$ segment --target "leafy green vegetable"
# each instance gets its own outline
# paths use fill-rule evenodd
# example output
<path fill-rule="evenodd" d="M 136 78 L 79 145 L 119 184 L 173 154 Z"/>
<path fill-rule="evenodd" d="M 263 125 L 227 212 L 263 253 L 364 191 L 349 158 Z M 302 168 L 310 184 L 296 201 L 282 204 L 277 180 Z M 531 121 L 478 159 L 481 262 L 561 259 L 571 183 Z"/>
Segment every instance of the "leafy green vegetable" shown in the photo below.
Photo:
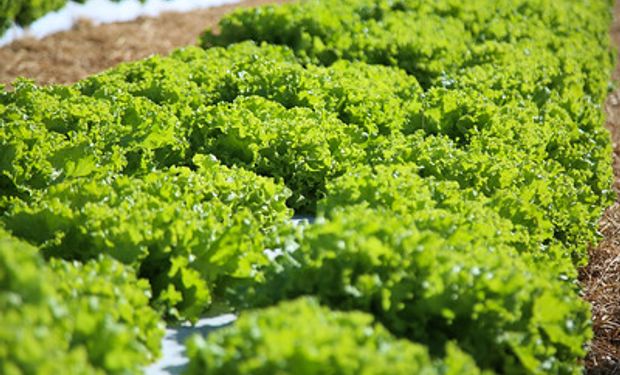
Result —
<path fill-rule="evenodd" d="M 2 373 L 11 375 L 64 372 L 91 374 L 97 373 L 95 369 L 89 365 L 86 350 L 82 347 L 72 348 L 65 332 L 69 313 L 55 295 L 54 287 L 50 282 L 53 276 L 37 253 L 36 249 L 13 238 L 2 232 L 0 242 L 0 369 Z"/>
<path fill-rule="evenodd" d="M 143 280 L 137 280 L 132 270 L 106 257 L 83 264 L 55 260 L 48 267 L 33 247 L 10 236 L 5 231 L 0 231 L 0 369 L 3 374 L 31 374 L 54 373 L 85 374 L 141 374 L 141 366 L 151 361 L 159 355 L 160 340 L 163 336 L 163 326 L 157 313 L 149 307 L 149 285 Z"/>
<path fill-rule="evenodd" d="M 582 263 L 602 208 L 612 203 L 609 135 L 601 125 L 603 121 L 600 104 L 605 100 L 614 55 L 609 47 L 607 31 L 610 18 L 609 1 L 597 1 L 587 5 L 579 1 L 566 1 L 559 4 L 543 0 L 461 2 L 450 0 L 431 2 L 419 0 L 413 1 L 343 0 L 330 2 L 308 1 L 239 10 L 222 19 L 217 36 L 208 31 L 203 35 L 203 46 L 222 45 L 245 40 L 264 41 L 290 47 L 304 64 L 315 63 L 331 67 L 342 64 L 341 59 L 402 68 L 417 79 L 426 90 L 417 101 L 422 107 L 410 106 L 411 98 L 402 98 L 403 133 L 382 137 L 373 137 L 370 146 L 371 164 L 413 162 L 420 166 L 420 175 L 457 181 L 463 189 L 471 188 L 497 201 L 498 211 L 531 229 L 541 227 L 539 246 L 571 254 L 576 263 Z"/>
<path fill-rule="evenodd" d="M 373 322 L 373 316 L 359 312 L 336 312 L 320 306 L 314 299 L 304 298 L 290 302 L 286 302 L 270 308 L 243 313 L 234 325 L 212 333 L 206 340 L 199 336 L 192 336 L 188 345 L 189 365 L 185 374 L 314 374 L 318 373 L 341 374 L 376 374 L 380 373 L 401 374 L 480 374 L 472 360 L 452 345 L 448 345 L 446 359 L 433 362 L 423 346 L 394 338 L 385 328 Z"/>
<path fill-rule="evenodd" d="M 348 127 L 332 115 L 303 108 L 295 108 L 287 110 L 282 106 L 259 97 L 237 98 L 232 104 L 225 103 L 214 107 L 198 115 L 196 134 L 191 140 L 197 152 L 214 153 L 226 163 L 245 167 L 261 175 L 267 175 L 284 180 L 294 193 L 291 204 L 293 208 L 305 208 L 309 202 L 316 202 L 316 193 L 323 191 L 327 180 L 341 173 L 349 166 L 358 163 L 363 159 L 362 138 L 355 128 Z"/>
<path fill-rule="evenodd" d="M 23 352 L 13 354 L 22 338 L 7 332 L 6 372 L 28 366 L 45 369 L 70 357 L 76 372 L 133 370 L 157 354 L 157 320 L 146 301 L 166 318 L 194 320 L 213 307 L 257 307 L 308 294 L 337 310 L 363 310 L 392 334 L 419 344 L 401 342 L 383 332 L 380 337 L 424 360 L 403 364 L 441 373 L 475 372 L 468 354 L 480 369 L 511 374 L 577 374 L 590 334 L 588 308 L 578 297 L 577 268 L 586 261 L 586 249 L 597 240 L 596 225 L 602 211 L 612 201 L 609 133 L 604 129 L 602 109 L 615 56 L 609 47 L 610 0 L 490 0 L 472 1 L 446 0 L 313 0 L 237 11 L 221 20 L 219 35 L 204 33 L 201 44 L 214 48 L 185 47 L 170 54 L 124 64 L 69 86 L 40 86 L 18 79 L 13 92 L 0 92 L 0 223 L 16 236 L 36 246 L 48 263 L 20 258 L 15 244 L 2 256 L 42 272 L 28 283 L 46 289 L 24 309 L 11 308 L 6 327 L 47 327 L 39 344 L 25 342 Z M 371 334 L 355 344 L 345 340 L 349 332 L 379 328 L 357 313 L 330 312 L 313 302 L 300 302 L 253 315 L 212 342 L 195 344 L 193 366 L 240 371 L 324 371 L 329 352 L 343 372 L 356 372 L 358 365 L 384 366 L 384 349 Z M 298 335 L 321 350 L 326 343 L 346 342 L 345 348 L 292 353 L 278 346 Z M 317 213 L 317 223 L 293 226 L 292 215 Z M 289 310 L 314 323 L 298 332 Z M 270 334 L 269 341 L 253 341 L 254 324 Z M 0 9 L 15 17 L 22 8 L 0 0 Z M 79 317 L 75 322 L 62 322 L 61 309 Z M 116 343 L 123 351 L 94 340 L 98 335 Z M 306 338 L 325 324 L 325 336 Z M 237 349 L 247 354 L 236 363 L 233 354 Z M 289 359 L 302 354 L 298 367 Z M 467 368 L 452 367 L 450 357 Z"/>
<path fill-rule="evenodd" d="M 208 157 L 195 156 L 196 172 L 182 166 L 155 172 L 135 178 L 119 175 L 104 175 L 97 178 L 76 179 L 54 185 L 29 202 L 15 200 L 4 217 L 7 228 L 17 235 L 39 245 L 47 257 L 82 260 L 94 259 L 100 254 L 108 254 L 126 264 L 133 266 L 140 276 L 150 280 L 155 300 L 166 308 L 166 315 L 195 319 L 208 306 L 212 298 L 212 290 L 222 277 L 241 278 L 255 278 L 253 267 L 267 261 L 262 252 L 271 237 L 269 226 L 282 222 L 290 215 L 285 203 L 290 191 L 265 178 L 261 178 L 250 172 L 225 167 Z"/>
<path fill-rule="evenodd" d="M 82 346 L 86 348 L 89 361 L 94 367 L 103 369 L 107 373 L 141 373 L 141 367 L 151 362 L 160 355 L 161 340 L 163 336 L 163 323 L 158 313 L 149 306 L 151 292 L 150 286 L 146 280 L 136 278 L 132 269 L 108 257 L 101 256 L 97 259 L 82 264 L 76 261 L 70 262 L 55 259 L 49 264 L 56 277 L 56 289 L 59 295 L 69 306 L 72 323 L 71 342 L 72 346 Z"/>
<path fill-rule="evenodd" d="M 399 214 L 385 209 L 370 209 L 357 205 L 332 211 L 329 219 L 319 217 L 315 223 L 303 228 L 297 241 L 299 248 L 284 252 L 270 266 L 267 281 L 236 292 L 241 302 L 256 306 L 302 295 L 317 295 L 321 302 L 338 309 L 366 311 L 373 314 L 390 332 L 428 346 L 434 355 L 440 354 L 448 341 L 454 341 L 475 359 L 479 367 L 503 373 L 580 373 L 578 359 L 585 354 L 583 344 L 591 337 L 588 306 L 569 285 L 533 263 L 528 255 L 519 255 L 513 248 L 496 242 L 493 222 L 485 222 L 478 217 L 471 226 L 463 224 L 459 215 L 440 208 L 420 208 L 407 214 Z"/>

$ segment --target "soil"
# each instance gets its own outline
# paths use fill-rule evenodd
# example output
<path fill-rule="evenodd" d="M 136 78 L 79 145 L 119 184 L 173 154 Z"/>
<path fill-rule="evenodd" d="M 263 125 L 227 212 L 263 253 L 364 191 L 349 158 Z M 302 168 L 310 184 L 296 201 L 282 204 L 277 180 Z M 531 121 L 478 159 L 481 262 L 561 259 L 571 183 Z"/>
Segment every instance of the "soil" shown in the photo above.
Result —
<path fill-rule="evenodd" d="M 607 209 L 600 222 L 599 231 L 602 236 L 602 241 L 597 246 L 590 249 L 588 266 L 581 270 L 580 275 L 582 286 L 583 297 L 592 304 L 592 315 L 594 335 L 586 361 L 587 374 L 592 375 L 607 374 L 620 375 L 620 198 L 616 203 Z M 609 95 L 605 104 L 607 119 L 606 126 L 610 130 L 613 147 L 613 162 L 615 178 L 614 189 L 618 195 L 620 191 L 620 90 L 616 90 Z M 610 34 L 615 46 L 620 46 L 620 2 L 616 2 L 614 22 L 610 30 Z M 620 63 L 613 74 L 614 81 L 618 82 L 620 77 Z"/>
<path fill-rule="evenodd" d="M 73 30 L 56 34 L 40 40 L 32 39 L 20 40 L 0 49 L 0 84 L 8 84 L 19 76 L 29 77 L 39 83 L 71 83 L 91 74 L 107 69 L 121 62 L 140 59 L 153 54 L 166 54 L 175 48 L 195 43 L 201 32 L 216 25 L 221 16 L 235 8 L 280 2 L 285 0 L 247 0 L 239 3 L 186 13 L 168 13 L 155 18 L 141 18 L 136 21 L 96 26 L 84 21 L 78 24 Z M 590 249 L 590 263 L 580 271 L 583 297 L 592 304 L 594 337 L 586 361 L 587 373 L 592 375 L 607 374 L 620 374 L 620 200 L 607 210 L 600 222 L 601 243 Z M 620 193 L 620 89 L 610 94 L 606 102 L 607 126 L 611 133 L 614 148 L 613 161 L 615 176 L 614 189 Z M 616 18 L 610 30 L 615 46 L 620 46 L 620 3 L 616 3 L 615 12 Z M 620 79 L 620 64 L 614 73 L 614 80 Z"/>
<path fill-rule="evenodd" d="M 29 38 L 16 41 L 0 49 L 0 84 L 8 84 L 19 76 L 30 78 L 39 83 L 71 83 L 89 75 L 105 70 L 122 62 L 136 60 L 155 54 L 167 54 L 175 48 L 195 44 L 199 36 L 205 29 L 214 27 L 223 15 L 238 7 L 247 7 L 271 3 L 283 2 L 280 0 L 246 0 L 238 3 L 184 13 L 166 13 L 154 18 L 143 17 L 134 21 L 101 25 L 94 25 L 86 21 L 81 21 L 72 30 L 55 34 L 42 39 Z"/>

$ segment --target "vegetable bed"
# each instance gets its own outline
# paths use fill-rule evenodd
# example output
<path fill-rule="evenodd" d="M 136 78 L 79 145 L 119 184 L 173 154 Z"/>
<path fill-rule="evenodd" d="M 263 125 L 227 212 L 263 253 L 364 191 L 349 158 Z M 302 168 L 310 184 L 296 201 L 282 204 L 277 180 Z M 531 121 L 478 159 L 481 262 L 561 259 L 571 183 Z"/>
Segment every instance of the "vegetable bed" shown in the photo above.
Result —
<path fill-rule="evenodd" d="M 580 299 L 576 268 L 586 263 L 587 247 L 597 241 L 596 226 L 603 209 L 611 204 L 611 147 L 601 106 L 608 92 L 613 58 L 607 32 L 611 17 L 611 0 L 451 1 L 314 0 L 238 11 L 222 19 L 218 34 L 208 31 L 201 36 L 201 45 L 123 65 L 68 86 L 39 86 L 22 79 L 0 97 L 0 373 L 139 373 L 159 355 L 164 322 L 196 321 L 204 315 L 233 311 L 241 316 L 232 326 L 189 341 L 187 373 L 279 373 L 580 374 L 591 333 L 589 305 Z M 317 220 L 296 225 L 294 215 L 311 215 Z"/>

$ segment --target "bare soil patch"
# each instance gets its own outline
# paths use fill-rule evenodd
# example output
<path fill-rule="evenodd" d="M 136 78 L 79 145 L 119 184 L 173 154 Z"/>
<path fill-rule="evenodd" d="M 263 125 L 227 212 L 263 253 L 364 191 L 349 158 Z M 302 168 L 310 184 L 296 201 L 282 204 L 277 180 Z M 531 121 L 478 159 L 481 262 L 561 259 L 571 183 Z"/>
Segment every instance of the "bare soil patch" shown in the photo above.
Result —
<path fill-rule="evenodd" d="M 620 374 L 620 204 L 616 203 L 607 210 L 601 221 L 600 229 L 604 237 L 603 241 L 598 246 L 590 251 L 590 263 L 582 272 L 581 276 L 585 299 L 592 303 L 593 325 L 595 336 L 591 344 L 589 354 L 586 360 L 588 374 Z"/>
<path fill-rule="evenodd" d="M 604 239 L 597 246 L 590 249 L 588 266 L 583 268 L 580 273 L 580 277 L 582 285 L 583 297 L 592 304 L 592 314 L 594 335 L 586 361 L 587 374 L 593 375 L 606 374 L 620 375 L 620 198 L 616 203 L 607 209 L 600 222 L 599 230 Z M 613 145 L 614 189 L 617 195 L 620 193 L 620 88 L 609 95 L 605 104 L 605 109 L 607 116 L 606 126 L 610 131 Z M 615 46 L 620 46 L 620 2 L 616 2 L 614 14 L 614 22 L 610 30 L 610 34 Z M 618 82 L 620 77 L 620 63 L 613 74 L 614 81 Z"/>
<path fill-rule="evenodd" d="M 89 75 L 107 69 L 125 61 L 137 60 L 153 54 L 166 54 L 178 47 L 195 44 L 201 32 L 207 28 L 214 27 L 223 15 L 238 7 L 248 7 L 271 3 L 281 2 L 281 0 L 245 0 L 238 3 L 184 13 L 166 13 L 154 18 L 145 17 L 129 22 L 100 25 L 94 25 L 86 21 L 81 22 L 72 30 L 55 34 L 42 39 L 29 38 L 16 41 L 0 49 L 0 84 L 7 84 L 20 76 L 32 79 L 39 83 L 71 83 Z"/>
<path fill-rule="evenodd" d="M 620 375 L 620 203 L 617 199 L 615 204 L 608 208 L 601 219 L 599 226 L 599 230 L 604 239 L 597 246 L 590 249 L 588 266 L 581 270 L 580 275 L 584 298 L 592 304 L 592 313 L 594 336 L 586 361 L 587 373 L 592 375 L 607 374 Z M 616 193 L 620 192 L 620 90 L 611 93 L 606 102 L 607 126 L 611 133 L 613 144 L 613 162 L 615 178 L 614 187 Z M 620 39 L 620 26 L 617 19 L 612 31 L 617 46 Z M 619 77 L 620 71 L 617 67 L 614 77 Z"/>

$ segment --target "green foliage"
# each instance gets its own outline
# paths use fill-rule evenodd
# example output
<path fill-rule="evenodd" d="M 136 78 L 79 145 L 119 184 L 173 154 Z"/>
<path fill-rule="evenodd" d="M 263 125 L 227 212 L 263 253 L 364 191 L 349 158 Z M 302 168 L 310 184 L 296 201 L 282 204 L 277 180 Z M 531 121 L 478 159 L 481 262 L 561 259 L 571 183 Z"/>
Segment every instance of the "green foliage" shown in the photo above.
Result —
<path fill-rule="evenodd" d="M 99 368 L 110 374 L 141 373 L 141 367 L 150 363 L 160 355 L 160 348 L 164 330 L 159 314 L 149 306 L 151 292 L 148 282 L 142 279 L 137 279 L 132 269 L 108 257 L 103 256 L 83 264 L 54 259 L 49 266 L 56 276 L 55 285 L 58 295 L 69 307 L 71 323 L 71 345 L 77 347 L 85 347 L 89 361 L 94 367 Z"/>
<path fill-rule="evenodd" d="M 225 163 L 242 166 L 261 175 L 268 175 L 282 180 L 294 191 L 291 207 L 304 209 L 309 202 L 316 202 L 316 193 L 323 191 L 326 181 L 340 174 L 349 167 L 363 161 L 362 136 L 355 128 L 348 127 L 334 116 L 328 113 L 317 112 L 304 108 L 295 108 L 288 110 L 280 104 L 274 103 L 260 97 L 240 97 L 230 104 L 224 103 L 213 107 L 198 115 L 196 132 L 191 139 L 196 151 L 218 155 Z"/>
<path fill-rule="evenodd" d="M 186 147 L 176 135 L 179 121 L 176 117 L 148 100 L 119 93 L 109 100 L 81 95 L 71 87 L 53 86 L 40 88 L 27 81 L 18 81 L 14 92 L 4 94 L 0 100 L 5 105 L 0 110 L 0 169 L 4 178 L 9 180 L 13 190 L 1 191 L 1 196 L 17 192 L 31 194 L 33 189 L 40 189 L 67 179 L 90 176 L 97 172 L 106 171 L 130 174 L 147 171 L 157 167 L 163 167 L 180 160 Z"/>
<path fill-rule="evenodd" d="M 21 2 L 21 8 L 15 19 L 18 24 L 23 25 L 28 25 L 48 13 L 59 9 L 65 5 L 68 1 L 64 0 L 19 0 L 16 2 Z"/>
<path fill-rule="evenodd" d="M 221 34 L 217 36 L 207 33 L 203 36 L 203 45 L 225 45 L 235 41 L 251 39 L 262 40 L 272 43 L 289 45 L 296 50 L 303 61 L 328 65 L 340 59 L 357 60 L 375 64 L 393 65 L 401 67 L 418 78 L 438 75 L 448 66 L 459 66 L 466 54 L 470 35 L 463 27 L 463 22 L 455 18 L 448 18 L 435 14 L 416 12 L 405 14 L 399 11 L 388 12 L 387 4 L 364 0 L 360 1 L 338 1 L 327 4 L 319 1 L 304 2 L 282 7 L 266 7 L 261 9 L 236 12 L 220 21 Z"/>
<path fill-rule="evenodd" d="M 17 235 L 39 245 L 46 256 L 67 259 L 86 260 L 96 258 L 100 254 L 108 254 L 126 264 L 133 266 L 141 276 L 150 280 L 156 304 L 164 306 L 167 315 L 195 319 L 211 302 L 213 288 L 222 277 L 241 278 L 254 278 L 253 266 L 267 261 L 261 252 L 270 238 L 269 227 L 288 218 L 290 214 L 285 204 L 289 191 L 267 179 L 246 171 L 225 167 L 208 157 L 195 156 L 196 171 L 181 167 L 149 173 L 136 178 L 119 175 L 105 175 L 94 178 L 74 179 L 53 186 L 27 202 L 15 200 L 5 214 L 4 221 L 7 227 Z"/>
<path fill-rule="evenodd" d="M 397 363 L 439 373 L 467 373 L 477 368 L 509 374 L 577 374 L 590 334 L 588 308 L 578 297 L 577 267 L 585 261 L 587 247 L 597 240 L 595 228 L 602 211 L 612 201 L 609 139 L 601 107 L 607 93 L 613 54 L 608 47 L 609 1 L 492 0 L 472 1 L 448 0 L 311 0 L 237 11 L 221 20 L 220 34 L 204 33 L 202 43 L 210 49 L 191 47 L 119 66 L 69 86 L 40 87 L 20 79 L 12 92 L 0 92 L 0 222 L 13 234 L 35 245 L 48 263 L 13 257 L 23 243 L 1 256 L 30 264 L 23 276 L 43 289 L 27 308 L 6 308 L 6 327 L 20 327 L 27 337 L 35 327 L 47 327 L 39 344 L 12 345 L 22 339 L 6 330 L 6 372 L 32 365 L 34 369 L 71 361 L 78 372 L 133 370 L 157 354 L 157 320 L 145 301 L 169 319 L 196 319 L 212 306 L 257 307 L 308 294 L 337 310 L 364 310 L 393 334 L 418 344 L 396 340 L 360 313 L 330 312 L 311 301 L 293 304 L 250 314 L 218 337 L 193 344 L 194 370 L 316 372 L 336 364 L 347 374 Z M 291 225 L 292 214 L 318 214 L 315 224 Z M 0 9 L 16 17 L 22 6 L 0 0 Z M 369 329 L 376 333 L 352 342 L 350 338 Z M 402 362 L 401 350 L 421 361 Z M 67 323 L 63 310 L 78 317 Z"/>
<path fill-rule="evenodd" d="M 528 248 L 535 253 L 540 248 L 545 251 L 549 250 L 550 256 L 572 258 L 577 265 L 584 261 L 588 244 L 595 240 L 595 229 L 600 216 L 609 199 L 609 193 L 605 192 L 601 195 L 594 194 L 590 188 L 576 182 L 560 164 L 519 148 L 498 142 L 496 138 L 474 140 L 465 151 L 454 141 L 443 135 L 427 135 L 421 130 L 410 135 L 390 137 L 379 141 L 376 149 L 379 155 L 371 157 L 376 164 L 390 164 L 415 163 L 421 177 L 458 182 L 460 189 L 470 190 L 481 200 L 491 199 L 493 203 L 488 206 L 504 217 L 510 219 L 516 226 L 527 230 L 537 244 Z M 609 174 L 609 165 L 605 165 L 605 176 Z"/>
<path fill-rule="evenodd" d="M 578 374 L 581 370 L 576 359 L 584 355 L 583 343 L 590 338 L 589 307 L 570 286 L 534 264 L 529 256 L 519 256 L 513 248 L 497 243 L 495 223 L 472 217 L 474 229 L 464 224 L 462 216 L 440 208 L 420 207 L 403 215 L 384 209 L 370 209 L 357 205 L 332 211 L 329 218 L 318 218 L 315 224 L 304 227 L 298 237 L 298 249 L 283 252 L 272 264 L 267 281 L 237 293 L 251 305 L 262 305 L 302 295 L 317 295 L 323 303 L 335 308 L 370 312 L 391 332 L 428 346 L 434 355 L 440 354 L 447 342 L 454 341 L 475 359 L 481 368 L 509 374 L 538 373 Z"/>
<path fill-rule="evenodd" d="M 86 350 L 82 347 L 72 348 L 66 334 L 66 320 L 69 315 L 66 307 L 56 298 L 51 280 L 53 276 L 37 253 L 36 249 L 13 238 L 2 232 L 0 240 L 0 369 L 3 374 L 12 375 L 68 372 L 73 373 L 96 374 L 95 369 L 89 365 Z"/>
<path fill-rule="evenodd" d="M 20 1 L 10 0 L 0 0 L 0 36 L 7 29 L 11 26 L 11 24 L 16 17 L 19 12 L 21 5 Z"/>
<path fill-rule="evenodd" d="M 293 190 L 292 207 L 312 211 L 327 179 L 342 173 L 344 166 L 363 161 L 362 143 L 371 137 L 400 131 L 407 126 L 408 116 L 421 110 L 419 84 L 401 71 L 363 64 L 343 62 L 329 68 L 315 67 L 307 69 L 291 59 L 290 53 L 282 48 L 244 43 L 225 50 L 215 49 L 206 52 L 193 48 L 178 51 L 167 59 L 155 57 L 143 62 L 128 64 L 78 83 L 75 88 L 53 87 L 40 89 L 27 82 L 18 82 L 16 92 L 4 94 L 5 109 L 0 114 L 8 124 L 2 128 L 3 172 L 9 187 L 5 194 L 27 193 L 73 177 L 87 176 L 97 169 L 107 168 L 114 172 L 133 174 L 177 164 L 189 164 L 193 153 L 212 153 L 229 165 L 234 164 L 268 175 L 280 178 Z M 273 127 L 266 137 L 291 138 L 296 126 L 314 130 L 298 140 L 304 144 L 275 144 L 265 139 L 234 140 L 235 134 L 228 134 L 233 111 L 243 118 L 257 117 L 256 127 Z M 278 149 L 290 147 L 289 153 L 274 157 L 263 156 L 266 161 L 248 160 L 248 153 L 268 154 L 264 148 Z M 294 117 L 307 117 L 287 130 L 277 125 Z M 315 166 L 295 166 L 309 158 Z M 245 98 L 259 95 L 267 100 Z M 193 148 L 188 151 L 188 137 Z M 224 115 L 228 120 L 216 120 Z M 307 157 L 300 152 L 312 153 Z"/>
<path fill-rule="evenodd" d="M 221 20 L 219 35 L 206 32 L 203 36 L 203 46 L 220 45 L 250 39 L 289 46 L 303 63 L 316 63 L 332 67 L 342 65 L 342 59 L 403 68 L 427 89 L 415 99 L 416 105 L 411 106 L 411 96 L 398 98 L 402 134 L 371 138 L 370 153 L 371 164 L 413 162 L 419 165 L 421 176 L 457 181 L 463 189 L 471 188 L 497 201 L 497 212 L 533 229 L 540 226 L 539 243 L 545 247 L 565 247 L 577 263 L 583 262 L 588 244 L 594 240 L 593 234 L 602 209 L 612 202 L 609 134 L 600 125 L 603 121 L 601 106 L 608 89 L 608 79 L 613 63 L 613 55 L 608 47 L 607 29 L 610 17 L 608 1 L 597 1 L 587 5 L 576 0 L 556 5 L 544 0 L 458 2 L 450 0 L 434 2 L 414 1 L 347 0 L 329 2 L 311 1 L 239 10 Z"/>
<path fill-rule="evenodd" d="M 5 231 L 0 232 L 0 370 L 6 375 L 59 373 L 78 374 L 139 374 L 142 366 L 158 356 L 163 329 L 157 313 L 149 307 L 149 285 L 143 281 L 137 281 L 132 270 L 108 258 L 101 258 L 83 265 L 56 260 L 49 266 L 45 264 L 35 248 L 10 236 Z"/>
<path fill-rule="evenodd" d="M 461 69 L 489 64 L 486 75 L 497 77 L 514 77 L 508 74 L 496 74 L 498 64 L 494 64 L 498 56 L 511 60 L 511 66 L 528 66 L 521 74 L 532 74 L 548 82 L 556 78 L 546 74 L 553 59 L 582 63 L 595 68 L 587 71 L 595 72 L 596 78 L 586 85 L 594 85 L 599 96 L 608 78 L 608 72 L 599 67 L 611 68 L 611 55 L 599 46 L 607 44 L 607 30 L 611 15 L 608 1 L 583 2 L 575 0 L 565 1 L 559 4 L 546 0 L 487 0 L 472 2 L 452 0 L 433 1 L 415 0 L 390 1 L 378 0 L 350 0 L 328 1 L 313 0 L 251 9 L 240 9 L 222 19 L 217 36 L 208 30 L 202 37 L 203 46 L 224 45 L 249 39 L 291 46 L 303 61 L 329 65 L 339 59 L 355 60 L 400 67 L 416 77 L 426 87 L 458 78 Z M 532 56 L 536 64 L 532 67 L 511 53 L 522 49 L 520 55 Z M 552 60 L 545 60 L 537 53 L 546 51 L 554 55 Z M 533 48 L 524 51 L 520 43 L 534 41 Z M 583 78 L 565 74 L 565 79 L 570 80 Z M 539 87 L 541 81 L 526 81 Z M 561 53 L 553 54 L 555 48 Z"/>
<path fill-rule="evenodd" d="M 326 197 L 319 202 L 319 212 L 328 217 L 333 213 L 344 207 L 359 205 L 374 209 L 378 208 L 390 210 L 399 215 L 409 215 L 414 213 L 419 220 L 423 217 L 432 220 L 438 220 L 446 215 L 459 222 L 454 227 L 464 228 L 492 242 L 509 244 L 526 251 L 537 251 L 534 247 L 541 240 L 537 238 L 531 238 L 527 227 L 520 226 L 516 223 L 501 217 L 494 209 L 494 202 L 472 189 L 462 189 L 454 181 L 438 181 L 432 177 L 424 178 L 419 176 L 419 167 L 414 164 L 400 164 L 371 166 L 361 166 L 351 170 L 344 175 L 331 181 L 327 187 Z"/>
<path fill-rule="evenodd" d="M 210 334 L 206 340 L 199 336 L 192 337 L 188 344 L 189 365 L 185 374 L 315 374 L 319 373 L 334 374 L 377 374 L 381 373 L 400 374 L 476 374 L 480 373 L 471 359 L 452 345 L 448 345 L 448 354 L 443 361 L 433 362 L 423 346 L 394 338 L 383 326 L 374 323 L 371 315 L 359 312 L 336 312 L 320 306 L 313 298 L 303 298 L 295 301 L 282 303 L 271 308 L 243 313 L 234 325 Z"/>

